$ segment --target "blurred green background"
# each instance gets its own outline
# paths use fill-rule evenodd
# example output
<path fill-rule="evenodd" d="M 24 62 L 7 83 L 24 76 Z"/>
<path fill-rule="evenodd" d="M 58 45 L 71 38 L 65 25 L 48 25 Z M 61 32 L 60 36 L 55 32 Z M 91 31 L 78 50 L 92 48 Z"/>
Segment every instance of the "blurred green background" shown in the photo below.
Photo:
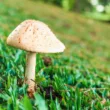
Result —
<path fill-rule="evenodd" d="M 109 21 L 110 21 L 110 0 L 40 0 L 43 1 L 46 3 L 49 2 L 47 3 L 51 3 L 61 7 L 68 11 L 74 11 L 78 12 L 83 13 L 87 16 L 98 20 Z"/>
<path fill-rule="evenodd" d="M 110 21 L 110 0 L 0 0 L 0 110 L 109 110 L 110 108 Z M 66 49 L 63 53 L 55 54 L 37 54 L 36 57 L 37 57 L 36 62 L 37 63 L 36 70 L 36 79 L 37 89 L 34 98 L 29 98 L 27 94 L 27 85 L 23 84 L 26 58 L 26 52 L 9 46 L 5 43 L 8 36 L 18 24 L 27 19 L 32 19 L 39 20 L 47 24 L 52 30 L 55 34 L 65 45 Z M 46 66 L 44 59 L 50 58 L 51 62 L 49 66 Z"/>

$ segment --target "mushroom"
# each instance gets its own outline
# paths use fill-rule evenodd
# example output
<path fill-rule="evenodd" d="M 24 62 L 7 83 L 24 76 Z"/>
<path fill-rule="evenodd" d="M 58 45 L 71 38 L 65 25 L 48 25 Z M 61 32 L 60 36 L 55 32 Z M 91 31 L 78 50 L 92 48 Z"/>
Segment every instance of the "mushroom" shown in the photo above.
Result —
<path fill-rule="evenodd" d="M 26 61 L 25 78 L 25 83 L 28 84 L 28 93 L 34 93 L 35 89 L 35 74 L 36 58 L 36 53 L 52 53 L 63 52 L 65 48 L 64 44 L 58 40 L 54 34 L 52 32 L 47 25 L 40 21 L 32 20 L 26 20 L 23 22 L 15 28 L 12 32 L 8 37 L 7 40 L 7 44 L 14 47 L 27 51 L 26 57 Z"/>

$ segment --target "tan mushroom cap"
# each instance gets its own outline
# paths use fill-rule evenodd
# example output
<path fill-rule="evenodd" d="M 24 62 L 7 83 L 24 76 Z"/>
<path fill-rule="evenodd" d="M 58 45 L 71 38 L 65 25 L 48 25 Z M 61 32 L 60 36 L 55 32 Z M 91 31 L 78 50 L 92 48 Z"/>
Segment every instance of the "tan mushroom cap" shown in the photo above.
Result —
<path fill-rule="evenodd" d="M 39 21 L 33 20 L 26 20 L 23 22 L 14 29 L 7 39 L 7 44 L 11 46 L 15 46 L 14 47 L 28 51 L 34 52 L 45 53 L 52 53 L 63 52 L 65 48 L 64 44 L 58 40 L 54 34 L 52 32 L 47 25 Z"/>

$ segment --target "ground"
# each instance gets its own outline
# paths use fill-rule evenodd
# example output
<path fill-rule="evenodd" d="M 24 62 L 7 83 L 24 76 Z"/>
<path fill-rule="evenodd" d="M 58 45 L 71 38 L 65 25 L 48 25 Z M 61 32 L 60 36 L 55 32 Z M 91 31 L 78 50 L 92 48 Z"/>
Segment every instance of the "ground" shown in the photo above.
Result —
<path fill-rule="evenodd" d="M 110 69 L 109 65 L 110 59 L 110 28 L 109 23 L 103 22 L 95 21 L 89 18 L 89 19 L 77 13 L 72 12 L 68 12 L 58 7 L 44 3 L 33 0 L 5 0 L 0 2 L 0 36 L 0 104 L 1 110 L 6 110 L 4 109 L 12 110 L 12 109 L 16 110 L 20 109 L 25 110 L 37 109 L 44 110 L 48 108 L 52 110 L 86 110 L 90 109 L 95 110 L 106 110 L 110 109 Z M 27 95 L 26 90 L 27 86 L 23 84 L 25 61 L 25 56 L 26 52 L 11 47 L 6 44 L 6 39 L 10 32 L 21 22 L 27 19 L 33 19 L 40 20 L 44 22 L 49 25 L 49 26 L 56 35 L 65 45 L 67 49 L 63 53 L 53 54 L 36 54 L 37 58 L 36 63 L 37 63 L 36 70 L 36 79 L 37 89 L 35 94 L 35 98 L 29 99 Z M 47 59 L 51 59 L 51 63 L 47 64 L 44 60 Z"/>

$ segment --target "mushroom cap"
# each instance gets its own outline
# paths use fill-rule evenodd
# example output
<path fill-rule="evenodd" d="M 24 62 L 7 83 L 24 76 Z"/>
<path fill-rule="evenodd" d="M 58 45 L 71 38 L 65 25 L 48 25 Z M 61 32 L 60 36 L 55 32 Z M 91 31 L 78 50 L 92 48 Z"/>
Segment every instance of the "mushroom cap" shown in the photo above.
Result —
<path fill-rule="evenodd" d="M 42 22 L 34 20 L 26 20 L 23 22 L 15 28 L 12 32 L 8 37 L 7 40 L 7 44 L 14 47 L 28 51 L 42 53 L 52 53 L 63 52 L 65 48 L 64 44 L 56 38 L 56 37 L 46 24 L 45 24 Z"/>

